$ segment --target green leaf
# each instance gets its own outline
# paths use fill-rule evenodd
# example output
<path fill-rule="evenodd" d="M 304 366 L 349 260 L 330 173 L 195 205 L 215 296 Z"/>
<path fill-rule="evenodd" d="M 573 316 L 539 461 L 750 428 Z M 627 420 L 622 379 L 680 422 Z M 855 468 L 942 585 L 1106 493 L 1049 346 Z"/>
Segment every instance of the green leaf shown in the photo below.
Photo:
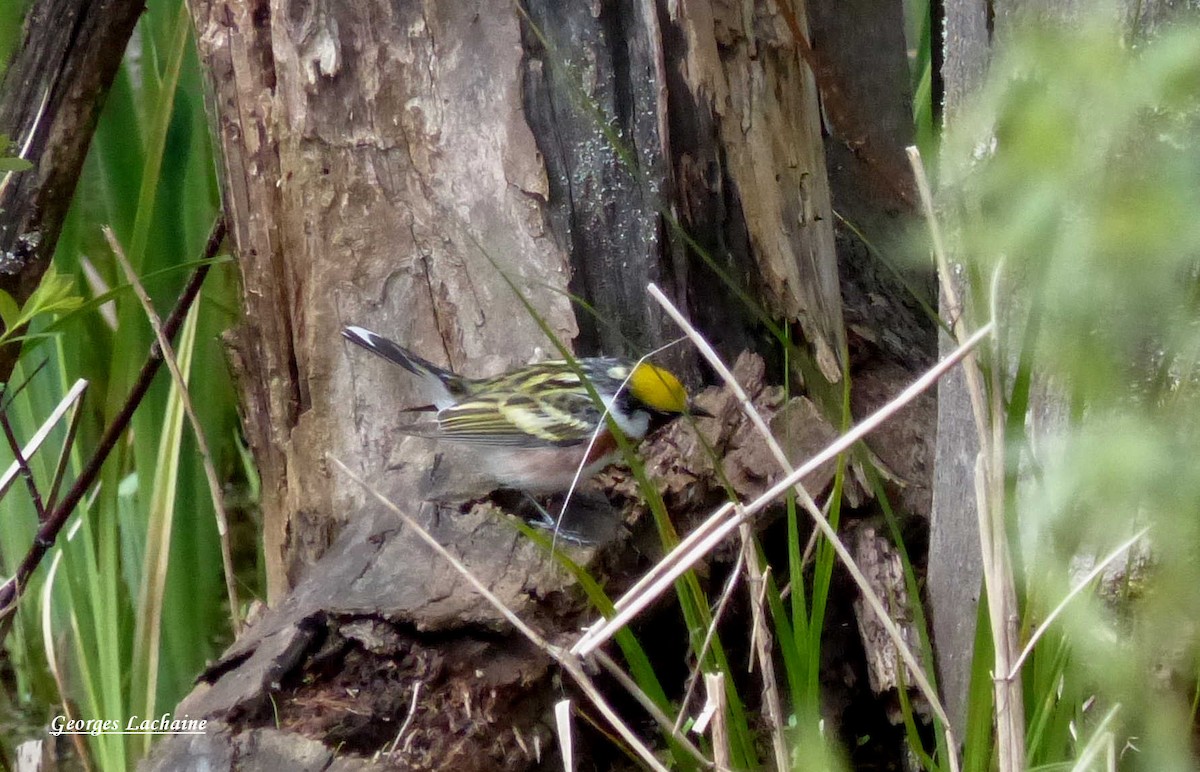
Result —
<path fill-rule="evenodd" d="M 71 277 L 59 274 L 51 262 L 38 286 L 21 311 L 21 324 L 40 314 L 66 312 L 76 309 L 83 303 L 83 298 L 73 294 L 74 282 Z"/>
<path fill-rule="evenodd" d="M 0 319 L 3 323 L 6 331 L 12 330 L 20 315 L 20 310 L 16 302 L 10 294 L 0 289 Z"/>
<path fill-rule="evenodd" d="M 13 144 L 11 138 L 6 133 L 0 133 L 0 173 L 25 171 L 29 169 L 33 168 L 33 164 L 27 160 L 16 157 L 11 157 L 7 155 L 10 151 L 9 149 Z"/>
<path fill-rule="evenodd" d="M 9 172 L 20 172 L 27 171 L 33 168 L 33 164 L 29 161 L 18 157 L 0 157 L 0 172 L 6 173 Z"/>

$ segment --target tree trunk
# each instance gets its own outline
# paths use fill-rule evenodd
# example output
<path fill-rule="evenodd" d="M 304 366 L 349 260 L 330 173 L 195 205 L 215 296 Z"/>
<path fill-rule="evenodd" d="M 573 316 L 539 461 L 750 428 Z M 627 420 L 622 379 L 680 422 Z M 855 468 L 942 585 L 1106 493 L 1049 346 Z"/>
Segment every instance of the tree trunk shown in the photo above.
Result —
<path fill-rule="evenodd" d="M 511 277 L 559 339 L 570 342 L 582 328 L 579 352 L 641 353 L 675 335 L 642 297 L 647 279 L 664 284 L 686 309 L 694 296 L 716 332 L 744 344 L 749 313 L 723 300 L 727 291 L 668 229 L 661 214 L 675 212 L 713 248 L 713 258 L 781 318 L 802 324 L 825 373 L 837 379 L 841 329 L 828 194 L 811 76 L 797 59 L 784 22 L 762 8 L 749 18 L 715 18 L 704 3 L 676 16 L 647 4 L 612 4 L 599 14 L 532 5 L 526 24 L 508 8 L 452 11 L 406 3 L 386 11 L 356 3 L 300 8 L 196 2 L 201 52 L 212 72 L 225 166 L 223 184 L 245 282 L 247 320 L 235 337 L 249 432 L 263 478 L 265 534 L 271 599 L 277 599 L 340 529 L 336 518 L 358 494 L 327 472 L 321 456 L 328 452 L 369 470 L 398 444 L 404 459 L 384 492 L 405 499 L 423 463 L 410 455 L 417 443 L 395 442 L 395 405 L 407 396 L 393 374 L 348 354 L 336 332 L 345 322 L 372 325 L 430 359 L 472 375 L 492 373 L 554 349 L 503 279 Z M 590 301 L 598 314 L 577 323 L 566 295 L 569 290 Z M 668 96 L 691 104 L 669 111 Z M 790 102 L 756 98 L 776 91 Z M 608 137 L 608 116 L 622 137 Z M 675 46 L 668 67 L 663 42 Z"/>
<path fill-rule="evenodd" d="M 480 508 L 449 515 L 419 501 L 430 476 L 468 476 L 447 449 L 397 431 L 417 396 L 400 371 L 343 344 L 340 326 L 361 323 L 438 364 L 475 377 L 556 353 L 544 330 L 579 353 L 642 354 L 678 335 L 644 293 L 647 281 L 659 283 L 731 360 L 743 349 L 762 344 L 762 313 L 795 333 L 820 377 L 839 381 L 846 349 L 830 193 L 814 77 L 788 13 L 765 1 L 743 4 L 617 0 L 599 3 L 309 3 L 192 1 L 201 55 L 214 80 L 213 111 L 223 151 L 225 204 L 244 278 L 246 318 L 232 338 L 248 433 L 262 477 L 264 538 L 272 610 L 235 643 L 178 711 L 210 717 L 219 729 L 198 740 L 163 742 L 152 765 L 166 770 L 181 752 L 264 761 L 282 754 L 305 769 L 327 763 L 331 747 L 367 755 L 390 743 L 404 723 L 403 763 L 409 767 L 526 769 L 549 740 L 542 718 L 552 697 L 549 660 L 526 643 L 444 563 L 333 462 L 340 461 L 428 528 L 507 604 L 546 633 L 569 630 L 583 618 L 580 593 L 532 544 Z M 629 572 L 633 551 L 619 540 L 580 553 Z M 293 731 L 323 740 L 308 756 L 279 745 Z M 700 370 L 682 345 L 666 355 L 668 364 L 695 379 Z M 758 312 L 738 302 L 736 292 L 758 299 Z M 593 310 L 577 314 L 572 294 Z"/>

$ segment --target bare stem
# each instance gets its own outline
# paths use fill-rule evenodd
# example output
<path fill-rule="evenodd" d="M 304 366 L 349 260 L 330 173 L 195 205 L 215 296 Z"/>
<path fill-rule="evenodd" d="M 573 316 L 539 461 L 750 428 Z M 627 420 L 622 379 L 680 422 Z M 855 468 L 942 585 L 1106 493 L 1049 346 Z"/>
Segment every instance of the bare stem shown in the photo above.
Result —
<path fill-rule="evenodd" d="M 177 388 L 184 411 L 192 427 L 206 477 L 213 505 L 222 556 L 222 562 L 228 601 L 230 605 L 230 620 L 235 636 L 241 632 L 240 604 L 238 598 L 224 497 L 206 436 L 194 409 L 187 380 L 182 374 L 173 347 L 164 332 L 163 325 L 144 286 L 129 262 L 111 227 L 104 226 L 103 232 L 115 256 L 149 320 L 165 362 Z"/>

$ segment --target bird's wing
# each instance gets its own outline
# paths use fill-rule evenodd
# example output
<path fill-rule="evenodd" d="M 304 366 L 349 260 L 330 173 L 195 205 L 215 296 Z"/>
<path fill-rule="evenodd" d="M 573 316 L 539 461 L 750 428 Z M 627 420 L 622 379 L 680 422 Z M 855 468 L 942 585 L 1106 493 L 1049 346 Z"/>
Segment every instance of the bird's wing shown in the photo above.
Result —
<path fill-rule="evenodd" d="M 467 400 L 438 412 L 439 436 L 445 439 L 479 444 L 529 448 L 573 445 L 589 440 L 602 415 L 588 395 L 559 391 L 542 398 L 512 393 L 494 397 Z"/>

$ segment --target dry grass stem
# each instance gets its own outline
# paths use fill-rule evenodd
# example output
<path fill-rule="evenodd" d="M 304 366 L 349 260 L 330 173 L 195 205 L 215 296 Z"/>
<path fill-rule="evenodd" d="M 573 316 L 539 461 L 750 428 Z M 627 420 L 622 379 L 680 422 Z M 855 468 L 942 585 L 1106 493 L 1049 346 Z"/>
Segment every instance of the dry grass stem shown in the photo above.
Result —
<path fill-rule="evenodd" d="M 803 486 L 796 484 L 795 489 L 797 499 L 813 519 L 819 532 L 829 540 L 839 557 L 849 570 L 868 604 L 880 619 L 901 656 L 913 671 L 919 688 L 938 714 L 949 734 L 949 722 L 936 691 L 878 598 L 827 520 Z M 713 368 L 720 374 L 728 386 L 738 397 L 744 410 L 774 454 L 786 473 L 792 472 L 790 464 L 774 439 L 769 429 L 729 370 L 711 346 L 657 287 L 652 284 L 647 288 L 650 294 L 693 342 Z"/>
<path fill-rule="evenodd" d="M 769 489 L 749 504 L 730 502 L 721 506 L 658 563 L 615 604 L 618 611 L 612 618 L 597 620 L 572 647 L 572 653 L 585 657 L 612 637 L 616 632 L 672 586 L 673 582 L 705 556 L 707 552 L 737 528 L 740 523 L 754 516 L 792 488 L 796 482 L 849 448 L 934 384 L 947 372 L 955 366 L 992 332 L 992 325 L 988 324 L 976 332 L 965 344 L 937 363 L 894 398 Z M 823 516 L 817 522 L 829 527 Z M 893 623 L 890 633 L 898 637 Z M 835 547 L 840 543 L 833 534 Z M 886 612 L 880 616 L 887 621 Z"/>
<path fill-rule="evenodd" d="M 993 368 L 989 403 L 985 403 L 982 374 L 973 356 L 964 363 L 964 374 L 980 445 L 976 468 L 977 513 L 983 571 L 994 650 L 994 674 L 1011 674 L 1019 646 L 1018 620 L 1019 616 L 1005 517 L 1005 432 L 1006 418 L 1000 382 L 1000 356 Z M 999 772 L 1019 772 L 1025 765 L 1025 725 L 1023 688 L 1019 677 L 997 677 L 994 681 L 998 766 Z M 932 192 L 918 149 L 910 146 L 907 151 L 928 225 L 942 290 L 950 316 L 951 327 L 960 344 L 966 334 L 963 322 L 964 309 L 955 288 L 945 243 L 935 211 Z M 994 289 L 999 279 L 996 273 L 991 284 Z"/>
<path fill-rule="evenodd" d="M 1038 641 L 1074 598 L 1095 580 L 1108 566 L 1147 534 L 1151 528 L 1145 527 L 1120 545 L 1102 560 L 1075 585 L 1036 628 L 1008 673 L 1007 678 L 1015 678 L 1027 657 L 1031 654 Z"/>
<path fill-rule="evenodd" d="M 687 570 L 690 565 L 678 569 L 678 564 L 693 554 L 693 550 L 700 549 L 702 555 L 707 552 L 707 548 L 721 541 L 732 529 L 724 518 L 741 505 L 727 502 L 720 507 L 702 523 L 686 535 L 673 550 L 666 555 L 633 585 L 613 606 L 619 616 L 641 597 L 643 593 L 650 592 L 652 588 L 661 586 L 663 576 L 670 574 L 669 584 Z M 576 647 L 613 625 L 613 620 L 602 619 L 588 628 L 584 636 L 577 642 Z"/>
<path fill-rule="evenodd" d="M 398 731 L 396 736 L 390 746 L 386 755 L 390 758 L 396 750 L 400 741 L 407 731 L 413 721 L 418 704 L 419 694 L 423 683 L 415 679 L 409 709 L 404 721 Z"/>
<path fill-rule="evenodd" d="M 964 309 L 955 286 L 943 235 L 935 213 L 931 188 L 918 148 L 911 146 L 906 149 L 928 225 L 941 289 L 945 299 L 950 327 L 954 333 L 956 341 L 961 345 L 966 335 L 963 323 Z M 985 442 L 988 435 L 982 385 L 977 372 L 968 366 L 965 370 L 968 389 L 980 441 Z"/>
<path fill-rule="evenodd" d="M 79 378 L 56 406 L 49 417 L 45 420 L 31 438 L 21 450 L 22 457 L 26 459 L 32 458 L 38 451 L 58 423 L 68 411 L 75 407 L 88 386 L 88 381 Z M 0 477 L 0 497 L 3 497 L 21 472 L 21 464 L 14 460 Z"/>
<path fill-rule="evenodd" d="M 655 578 L 641 581 L 615 604 L 619 610 L 611 619 L 599 621 L 587 630 L 571 649 L 573 653 L 584 657 L 593 652 L 672 585 L 677 579 L 734 529 L 764 508 L 821 465 L 843 452 L 925 390 L 972 351 L 994 329 L 990 322 L 975 333 L 964 344 L 938 363 L 885 405 L 745 507 L 736 502 L 724 504 L 650 571 Z M 876 614 L 905 662 L 913 671 L 917 685 L 942 723 L 950 749 L 957 747 L 948 717 L 934 688 L 881 602 L 839 538 L 810 497 L 800 488 L 801 500 L 859 587 L 864 599 Z M 957 753 L 950 752 L 949 761 L 952 772 L 958 769 Z M 702 537 L 693 540 L 695 532 L 703 533 Z M 726 518 L 731 511 L 736 513 L 734 517 Z"/>
<path fill-rule="evenodd" d="M 686 718 L 693 693 L 703 674 L 702 665 L 712 644 L 720 619 L 722 618 L 735 589 L 743 573 L 744 553 L 739 551 L 737 560 L 725 584 L 700 648 L 695 657 L 695 664 L 692 668 L 680 704 L 680 710 L 673 725 L 675 732 L 680 730 Z M 601 648 L 593 652 L 596 657 L 606 656 Z"/>
<path fill-rule="evenodd" d="M 723 673 L 706 673 L 704 677 L 707 699 L 704 715 L 706 719 L 705 724 L 711 720 L 711 740 L 713 747 L 715 769 L 720 770 L 729 770 L 731 766 L 728 729 L 726 718 L 726 699 Z"/>
<path fill-rule="evenodd" d="M 188 385 L 180 370 L 171 342 L 164 335 L 162 322 L 139 278 L 124 253 L 123 249 L 111 228 L 105 225 L 103 231 L 110 247 L 140 303 L 151 325 L 164 360 L 179 391 L 181 403 L 193 431 L 198 451 L 201 458 L 214 509 L 222 557 L 222 563 L 228 601 L 230 605 L 230 620 L 235 636 L 241 633 L 240 604 L 238 598 L 228 527 L 228 520 L 223 494 L 206 437 L 193 406 Z"/>
<path fill-rule="evenodd" d="M 654 283 L 650 283 L 647 287 L 648 292 L 675 322 L 720 376 L 732 393 L 736 396 L 743 411 L 755 427 L 781 468 L 787 473 L 792 472 L 792 465 L 786 454 L 776 440 L 760 413 L 755 409 L 750 398 L 713 348 Z"/>
<path fill-rule="evenodd" d="M 753 533 L 748 523 L 744 523 L 739 527 L 747 579 L 747 590 L 752 616 L 751 648 L 754 653 L 751 663 L 758 662 L 762 691 L 763 706 L 767 722 L 770 727 L 772 748 L 775 758 L 775 768 L 780 772 L 786 772 L 789 768 L 788 760 L 789 756 L 785 732 L 785 724 L 772 654 L 773 637 L 766 621 L 766 614 L 763 607 L 766 584 L 764 573 L 759 564 Z"/>
<path fill-rule="evenodd" d="M 673 725 L 668 716 L 658 707 L 620 666 L 605 651 L 597 651 L 594 660 L 628 692 L 659 725 L 663 729 L 705 768 L 712 767 L 712 761 L 705 756 L 701 750 L 684 735 L 678 724 Z"/>
<path fill-rule="evenodd" d="M 519 632 L 535 646 L 557 662 L 601 713 L 617 733 L 624 739 L 647 766 L 659 772 L 669 772 L 666 768 L 630 727 L 625 723 L 608 703 L 585 671 L 577 658 L 548 642 L 519 618 L 463 564 L 434 538 L 415 520 L 337 458 L 330 456 L 329 460 L 350 479 L 359 485 L 377 501 L 403 521 L 406 526 L 456 571 Z"/>
<path fill-rule="evenodd" d="M 79 262 L 89 289 L 93 295 L 98 297 L 110 291 L 109 287 L 91 261 L 86 256 L 80 255 Z M 102 320 L 110 330 L 116 331 L 118 324 L 115 301 L 110 300 L 100 305 L 97 310 Z"/>
<path fill-rule="evenodd" d="M 573 732 L 571 717 L 571 703 L 568 698 L 557 702 L 554 707 L 555 723 L 564 772 L 570 772 L 574 771 Z"/>

